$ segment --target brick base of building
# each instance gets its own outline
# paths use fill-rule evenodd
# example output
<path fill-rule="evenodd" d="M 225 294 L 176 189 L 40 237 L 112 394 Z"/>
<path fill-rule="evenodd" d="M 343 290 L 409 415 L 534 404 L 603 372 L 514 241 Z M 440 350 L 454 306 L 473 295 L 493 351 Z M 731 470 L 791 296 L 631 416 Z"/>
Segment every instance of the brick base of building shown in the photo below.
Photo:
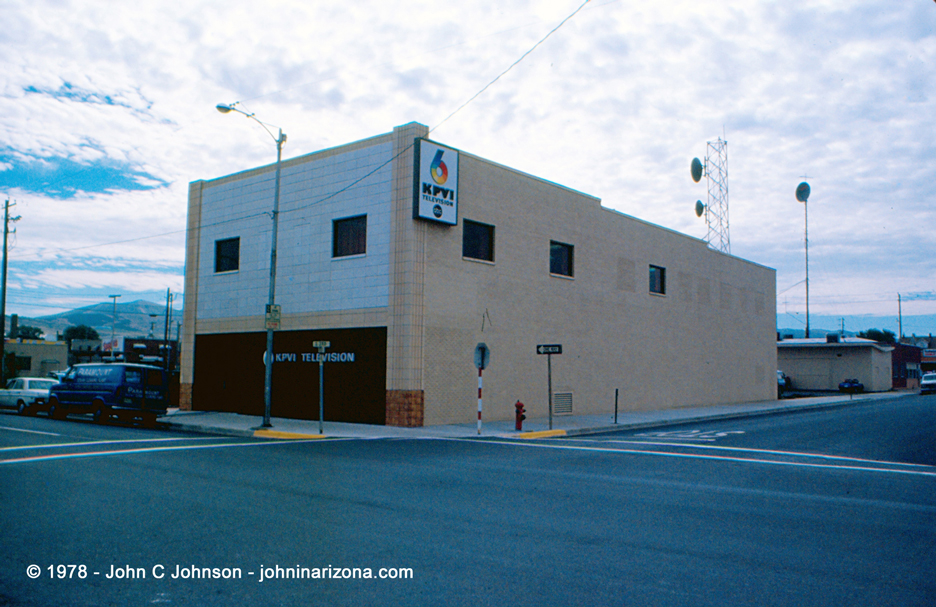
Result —
<path fill-rule="evenodd" d="M 386 401 L 386 425 L 402 427 L 422 427 L 424 422 L 424 392 L 420 390 L 387 390 Z"/>
<path fill-rule="evenodd" d="M 179 406 L 180 410 L 191 411 L 193 406 L 192 402 L 193 384 L 189 383 L 187 384 L 180 384 L 179 389 Z"/>

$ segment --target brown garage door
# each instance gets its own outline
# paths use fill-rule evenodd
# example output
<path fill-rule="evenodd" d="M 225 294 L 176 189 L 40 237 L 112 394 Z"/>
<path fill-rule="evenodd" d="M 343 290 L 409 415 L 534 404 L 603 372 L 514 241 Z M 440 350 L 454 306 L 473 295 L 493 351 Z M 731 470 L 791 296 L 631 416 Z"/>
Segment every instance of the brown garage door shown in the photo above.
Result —
<path fill-rule="evenodd" d="M 318 350 L 312 347 L 313 341 L 330 341 L 324 368 L 324 420 L 331 421 L 385 424 L 386 380 L 386 327 L 308 331 L 280 331 L 275 334 L 271 413 L 273 417 L 318 420 L 319 402 L 319 377 Z M 196 410 L 233 412 L 252 415 L 264 415 L 264 367 L 263 354 L 266 348 L 266 332 L 246 333 L 197 335 L 195 342 L 195 364 L 193 394 L 193 405 Z"/>

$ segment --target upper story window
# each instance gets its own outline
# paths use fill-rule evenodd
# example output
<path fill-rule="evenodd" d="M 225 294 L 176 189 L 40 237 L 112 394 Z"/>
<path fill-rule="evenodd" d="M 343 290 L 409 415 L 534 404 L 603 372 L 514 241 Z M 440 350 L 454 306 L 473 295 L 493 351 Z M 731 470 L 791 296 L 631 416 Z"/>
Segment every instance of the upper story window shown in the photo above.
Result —
<path fill-rule="evenodd" d="M 467 220 L 463 220 L 463 257 L 493 262 L 494 260 L 494 226 Z"/>
<path fill-rule="evenodd" d="M 226 239 L 215 241 L 215 273 L 230 272 L 239 270 L 239 237 Z"/>
<path fill-rule="evenodd" d="M 550 241 L 550 274 L 572 277 L 574 276 L 574 249 L 573 245 L 566 244 L 555 241 Z"/>
<path fill-rule="evenodd" d="M 650 265 L 649 268 L 649 292 L 662 295 L 666 294 L 666 269 L 658 266 Z"/>
<path fill-rule="evenodd" d="M 333 220 L 333 258 L 366 254 L 367 215 Z"/>

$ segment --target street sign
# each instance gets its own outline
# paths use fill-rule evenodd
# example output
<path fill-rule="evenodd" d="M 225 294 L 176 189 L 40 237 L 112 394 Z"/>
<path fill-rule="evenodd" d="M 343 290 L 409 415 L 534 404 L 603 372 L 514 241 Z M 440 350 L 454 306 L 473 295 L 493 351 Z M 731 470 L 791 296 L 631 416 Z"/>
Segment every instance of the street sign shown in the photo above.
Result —
<path fill-rule="evenodd" d="M 324 369 L 325 351 L 330 345 L 330 341 L 313 341 L 312 346 L 319 350 L 318 363 L 319 361 L 319 435 L 323 434 L 324 414 Z"/>
<path fill-rule="evenodd" d="M 557 354 L 562 354 L 562 344 L 549 344 L 547 345 L 536 345 L 536 352 L 538 355 Z"/>
<path fill-rule="evenodd" d="M 551 367 L 551 361 L 552 355 L 557 355 L 562 354 L 562 344 L 543 344 L 537 345 L 536 350 L 537 355 L 547 355 L 548 396 L 549 410 L 549 429 L 553 430 L 552 374 Z"/>
<path fill-rule="evenodd" d="M 489 347 L 484 343 L 478 343 L 474 352 L 474 364 L 480 371 L 488 367 L 490 363 L 491 352 Z"/>
<path fill-rule="evenodd" d="M 266 330 L 279 330 L 281 322 L 281 306 L 277 304 L 270 305 L 267 303 L 266 308 L 265 318 Z"/>

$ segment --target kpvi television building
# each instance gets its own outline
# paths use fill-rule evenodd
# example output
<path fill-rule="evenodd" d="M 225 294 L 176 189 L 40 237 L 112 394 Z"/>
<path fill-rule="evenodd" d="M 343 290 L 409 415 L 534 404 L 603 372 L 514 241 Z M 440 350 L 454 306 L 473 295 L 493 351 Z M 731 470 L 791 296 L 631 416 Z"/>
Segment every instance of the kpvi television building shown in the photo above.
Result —
<path fill-rule="evenodd" d="M 473 355 L 479 342 L 490 348 L 490 364 L 484 371 L 484 420 L 512 419 L 516 400 L 524 402 L 529 417 L 548 415 L 547 358 L 536 354 L 538 344 L 562 344 L 563 352 L 551 360 L 555 415 L 611 413 L 617 388 L 620 410 L 644 410 L 776 399 L 775 270 L 712 249 L 703 241 L 602 207 L 599 199 L 429 140 L 427 126 L 411 122 L 380 136 L 282 161 L 276 296 L 283 313 L 275 335 L 271 416 L 318 420 L 319 369 L 313 341 L 330 341 L 324 368 L 324 420 L 412 426 L 476 421 L 478 402 L 478 374 Z M 264 414 L 265 309 L 268 293 L 275 164 L 224 177 L 190 183 L 182 367 L 182 408 Z"/>

